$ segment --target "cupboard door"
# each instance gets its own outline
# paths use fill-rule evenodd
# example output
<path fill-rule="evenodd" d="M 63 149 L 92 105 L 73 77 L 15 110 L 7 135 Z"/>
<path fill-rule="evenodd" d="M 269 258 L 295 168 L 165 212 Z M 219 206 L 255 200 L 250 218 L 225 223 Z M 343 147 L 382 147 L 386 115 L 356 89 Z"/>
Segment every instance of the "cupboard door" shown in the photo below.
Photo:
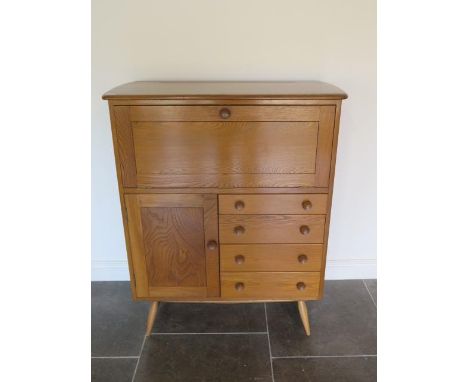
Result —
<path fill-rule="evenodd" d="M 136 194 L 125 196 L 128 219 L 128 228 L 136 289 L 137 298 L 198 298 L 219 296 L 219 258 L 217 204 L 216 195 L 167 194 Z"/>

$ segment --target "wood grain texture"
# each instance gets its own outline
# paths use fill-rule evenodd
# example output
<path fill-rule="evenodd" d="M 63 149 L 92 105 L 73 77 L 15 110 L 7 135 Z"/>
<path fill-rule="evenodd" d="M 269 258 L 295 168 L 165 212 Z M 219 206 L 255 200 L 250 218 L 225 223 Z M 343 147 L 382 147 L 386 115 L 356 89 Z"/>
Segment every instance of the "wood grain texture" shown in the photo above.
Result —
<path fill-rule="evenodd" d="M 320 108 L 313 106 L 266 106 L 234 105 L 223 105 L 219 106 L 130 106 L 130 119 L 134 122 L 151 122 L 187 121 L 194 122 L 201 121 L 205 122 L 210 121 L 238 122 L 243 121 L 273 121 L 277 122 L 282 121 L 290 122 L 295 121 L 319 121 Z M 224 109 L 228 109 L 231 115 L 227 118 L 221 117 L 220 112 Z"/>
<path fill-rule="evenodd" d="M 188 287 L 206 286 L 205 254 L 204 245 L 204 216 L 202 208 L 192 207 L 172 207 L 168 208 L 156 207 L 141 207 L 142 226 L 149 285 L 151 287 L 173 287 L 177 286 Z"/>
<path fill-rule="evenodd" d="M 133 124 L 134 149 L 138 176 L 161 174 L 178 175 L 198 175 L 201 182 L 206 174 L 315 174 L 315 157 L 317 149 L 318 122 L 149 122 Z"/>
<path fill-rule="evenodd" d="M 223 244 L 234 244 L 263 243 L 267 244 L 280 243 L 323 243 L 324 235 L 325 215 L 220 215 L 219 220 L 219 230 L 220 242 Z M 303 226 L 307 226 L 311 231 L 307 234 L 302 234 L 299 229 Z M 246 232 L 239 234 L 235 234 L 236 227 L 243 227 Z"/>
<path fill-rule="evenodd" d="M 148 313 L 146 330 L 145 335 L 148 336 L 151 334 L 152 330 L 155 320 L 157 313 L 158 306 L 158 302 L 154 301 L 155 302 L 152 302 Z"/>
<path fill-rule="evenodd" d="M 333 143 L 334 131 L 334 127 L 335 107 L 331 106 L 320 106 L 320 118 L 318 140 L 316 159 L 316 176 L 314 186 L 321 187 L 325 187 L 329 186 Z"/>
<path fill-rule="evenodd" d="M 242 300 L 253 298 L 284 298 L 296 300 L 313 299 L 317 297 L 319 290 L 320 272 L 226 272 L 221 272 L 221 293 L 222 297 Z M 298 290 L 297 283 L 305 283 L 305 290 Z M 240 283 L 244 285 L 243 290 L 235 287 Z"/>
<path fill-rule="evenodd" d="M 221 267 L 221 272 L 237 272 L 294 271 L 320 271 L 321 267 L 323 248 L 323 244 L 223 244 L 220 251 Z M 300 256 L 305 256 L 306 261 Z"/>
<path fill-rule="evenodd" d="M 113 131 L 115 138 L 116 148 L 117 152 L 116 159 L 120 169 L 122 183 L 124 187 L 136 187 L 136 169 L 134 147 L 133 136 L 131 127 L 129 107 L 124 106 L 120 106 L 113 108 L 114 120 L 113 127 L 114 125 Z"/>
<path fill-rule="evenodd" d="M 127 213 L 127 227 L 129 235 L 131 252 L 131 258 L 134 272 L 135 282 L 135 297 L 144 297 L 148 296 L 148 275 L 145 257 L 145 247 L 143 241 L 143 236 L 141 220 L 141 214 L 138 195 L 125 195 L 125 201 Z"/>
<path fill-rule="evenodd" d="M 293 188 L 312 187 L 315 183 L 315 174 L 208 174 L 202 175 L 198 174 L 194 175 L 166 174 L 145 174 L 141 175 L 137 175 L 137 183 L 142 188 L 149 188 L 154 187 L 165 188 L 176 188 L 180 187 L 199 188 L 267 188 L 280 188 L 289 187 Z"/>
<path fill-rule="evenodd" d="M 113 147 L 114 153 L 118 187 L 119 191 L 120 207 L 121 208 L 122 220 L 124 231 L 125 241 L 130 280 L 130 285 L 133 299 L 137 299 L 136 283 L 133 265 L 129 230 L 128 223 L 128 215 L 125 200 L 125 189 L 129 190 L 130 188 L 125 188 L 123 185 L 123 178 L 120 163 L 120 158 L 118 153 L 119 149 L 117 139 L 117 135 L 115 131 L 116 127 L 116 122 L 113 110 L 113 106 L 109 105 L 109 111 L 111 123 Z"/>
<path fill-rule="evenodd" d="M 307 307 L 304 301 L 298 301 L 298 309 L 304 328 L 305 332 L 307 336 L 310 336 L 310 325 L 309 320 Z"/>
<path fill-rule="evenodd" d="M 273 82 L 244 82 L 238 81 L 218 82 L 210 81 L 198 82 L 200 81 L 180 82 L 137 81 L 118 86 L 112 89 L 103 95 L 103 99 L 193 99 L 206 98 L 210 99 L 223 98 L 243 98 L 252 99 L 285 98 L 292 99 L 296 98 L 303 99 L 344 99 L 348 97 L 343 91 L 335 86 L 323 82 L 315 81 Z"/>
<path fill-rule="evenodd" d="M 302 194 L 280 195 L 267 195 L 260 194 L 256 195 L 219 195 L 219 213 L 222 214 L 327 214 L 327 200 L 328 196 L 325 194 Z M 310 202 L 310 207 L 309 204 L 304 202 Z"/>
<path fill-rule="evenodd" d="M 219 195 L 228 194 L 240 195 L 263 194 L 295 194 L 299 193 L 312 194 L 328 194 L 328 188 L 299 187 L 293 188 L 283 188 L 279 187 L 271 188 L 203 188 L 187 187 L 185 188 L 124 188 L 122 193 L 129 194 L 140 194 L 144 193 L 149 194 L 153 193 L 158 194 L 221 194 Z"/>
<path fill-rule="evenodd" d="M 328 181 L 329 189 L 328 207 L 327 211 L 325 227 L 324 238 L 324 249 L 322 261 L 321 278 L 320 283 L 319 298 L 321 299 L 324 293 L 325 273 L 326 260 L 328 247 L 329 231 L 331 213 L 333 192 L 334 184 L 335 166 L 337 154 L 338 140 L 340 124 L 341 102 L 335 107 L 334 130 L 333 144 L 332 148 L 330 165 L 329 182 Z"/>
<path fill-rule="evenodd" d="M 218 231 L 218 204 L 217 195 L 208 195 L 204 195 L 204 216 L 205 238 L 206 273 L 207 281 L 207 297 L 220 296 L 219 262 L 219 244 Z M 215 248 L 211 248 L 206 244 L 212 241 L 216 243 Z"/>
<path fill-rule="evenodd" d="M 132 259 L 135 274 L 137 297 L 170 298 L 176 296 L 195 297 L 200 298 L 208 296 L 214 297 L 219 296 L 219 249 L 209 250 L 205 247 L 205 241 L 217 240 L 217 195 L 192 194 L 156 194 L 144 195 L 132 194 L 125 197 L 129 216 L 128 225 L 130 236 Z"/>

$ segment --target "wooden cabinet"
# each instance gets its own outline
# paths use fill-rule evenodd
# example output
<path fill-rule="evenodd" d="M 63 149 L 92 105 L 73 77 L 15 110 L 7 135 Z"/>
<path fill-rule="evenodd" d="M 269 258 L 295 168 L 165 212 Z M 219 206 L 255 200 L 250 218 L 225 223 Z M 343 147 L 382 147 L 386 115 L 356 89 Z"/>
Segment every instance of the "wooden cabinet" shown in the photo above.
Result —
<path fill-rule="evenodd" d="M 334 86 L 318 82 L 273 83 L 211 82 L 136 82 L 117 87 L 102 97 L 109 101 L 115 155 L 126 238 L 133 298 L 153 301 L 148 320 L 149 331 L 156 315 L 158 301 L 196 301 L 209 302 L 290 300 L 299 302 L 300 314 L 308 334 L 307 309 L 302 301 L 320 299 L 323 293 L 329 221 L 341 102 L 347 96 Z"/>

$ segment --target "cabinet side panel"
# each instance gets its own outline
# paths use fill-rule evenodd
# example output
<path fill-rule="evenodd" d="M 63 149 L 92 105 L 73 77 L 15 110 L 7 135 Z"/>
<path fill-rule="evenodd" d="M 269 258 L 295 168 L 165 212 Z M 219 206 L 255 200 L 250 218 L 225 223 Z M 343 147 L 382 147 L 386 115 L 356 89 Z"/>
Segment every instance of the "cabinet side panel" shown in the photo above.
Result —
<path fill-rule="evenodd" d="M 114 143 L 117 145 L 116 150 L 116 159 L 120 170 L 122 183 L 124 187 L 136 187 L 137 184 L 136 179 L 136 169 L 134 148 L 132 128 L 131 124 L 129 107 L 124 106 L 113 107 L 113 132 L 115 136 Z"/>
<path fill-rule="evenodd" d="M 318 140 L 317 150 L 315 187 L 328 187 L 330 178 L 332 156 L 334 135 L 335 106 L 320 106 L 320 116 Z"/>
<path fill-rule="evenodd" d="M 328 183 L 329 187 L 329 191 L 327 211 L 325 226 L 324 239 L 324 249 L 323 253 L 321 275 L 319 291 L 319 296 L 320 300 L 323 296 L 324 290 L 324 282 L 326 267 L 326 262 L 328 246 L 329 232 L 332 202 L 333 194 L 334 180 L 337 151 L 339 131 L 340 121 L 341 105 L 341 101 L 338 101 L 334 110 L 334 115 L 333 142 L 331 156 L 329 178 Z"/>

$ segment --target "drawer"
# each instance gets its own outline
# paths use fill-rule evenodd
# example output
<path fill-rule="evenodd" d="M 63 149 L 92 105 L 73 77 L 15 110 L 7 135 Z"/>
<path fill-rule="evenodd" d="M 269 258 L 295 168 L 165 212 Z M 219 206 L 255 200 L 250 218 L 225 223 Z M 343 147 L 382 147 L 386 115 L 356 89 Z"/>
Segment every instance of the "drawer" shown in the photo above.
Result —
<path fill-rule="evenodd" d="M 223 106 L 130 106 L 130 117 L 132 121 L 319 121 L 320 108 L 316 106 L 248 106 L 227 105 Z"/>
<path fill-rule="evenodd" d="M 233 273 L 221 273 L 221 297 L 233 299 L 294 299 L 301 300 L 318 298 L 320 279 L 320 272 L 239 272 Z"/>
<path fill-rule="evenodd" d="M 279 194 L 275 195 L 219 195 L 219 210 L 220 214 L 327 214 L 327 194 L 290 194 L 284 195 Z"/>
<path fill-rule="evenodd" d="M 322 262 L 323 244 L 238 244 L 234 245 L 223 244 L 220 248 L 221 271 L 227 272 L 278 271 L 320 271 Z"/>
<path fill-rule="evenodd" d="M 226 244 L 263 243 L 323 243 L 324 235 L 325 215 L 219 215 L 219 233 L 220 243 Z"/>

